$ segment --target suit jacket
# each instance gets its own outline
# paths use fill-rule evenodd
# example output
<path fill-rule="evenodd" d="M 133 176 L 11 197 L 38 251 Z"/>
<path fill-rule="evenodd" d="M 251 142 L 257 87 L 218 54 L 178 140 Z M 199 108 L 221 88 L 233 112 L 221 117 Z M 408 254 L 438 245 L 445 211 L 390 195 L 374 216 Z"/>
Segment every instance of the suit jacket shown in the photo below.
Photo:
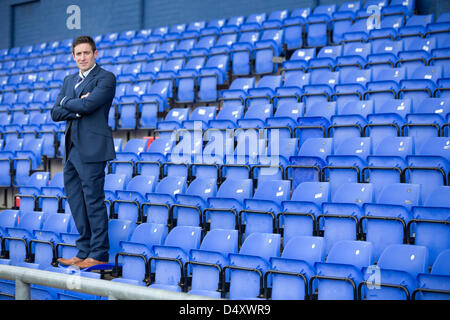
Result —
<path fill-rule="evenodd" d="M 83 162 L 95 162 L 112 160 L 116 157 L 114 147 L 114 143 L 111 129 L 108 125 L 108 113 L 115 95 L 116 85 L 116 80 L 114 74 L 101 68 L 99 65 L 96 65 L 80 85 L 75 90 L 75 86 L 78 79 L 78 73 L 70 75 L 65 78 L 60 92 L 51 111 L 52 121 L 66 121 L 65 136 L 67 138 L 69 129 L 71 130 L 70 135 L 72 142 L 79 152 Z M 67 158 L 68 140 L 66 140 L 66 149 L 63 155 L 63 161 L 65 162 Z M 81 99 L 80 97 L 89 92 L 89 97 Z M 62 104 L 61 101 L 66 96 Z"/>

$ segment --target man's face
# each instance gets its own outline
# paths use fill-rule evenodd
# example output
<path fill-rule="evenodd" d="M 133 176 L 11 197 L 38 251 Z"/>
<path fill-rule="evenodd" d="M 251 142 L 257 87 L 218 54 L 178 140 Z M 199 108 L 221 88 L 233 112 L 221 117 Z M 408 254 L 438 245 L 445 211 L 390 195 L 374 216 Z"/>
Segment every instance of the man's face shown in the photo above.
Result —
<path fill-rule="evenodd" d="M 73 54 L 74 59 L 77 65 L 81 72 L 84 72 L 92 68 L 95 63 L 95 59 L 97 58 L 98 53 L 97 49 L 94 53 L 91 46 L 89 43 L 82 43 L 75 46 Z"/>

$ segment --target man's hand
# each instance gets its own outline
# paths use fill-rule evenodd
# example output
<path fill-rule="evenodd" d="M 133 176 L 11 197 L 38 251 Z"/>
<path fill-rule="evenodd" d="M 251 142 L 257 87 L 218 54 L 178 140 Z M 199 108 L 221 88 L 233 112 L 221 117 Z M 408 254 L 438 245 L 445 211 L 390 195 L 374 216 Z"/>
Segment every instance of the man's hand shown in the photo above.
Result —
<path fill-rule="evenodd" d="M 84 95 L 80 97 L 82 98 L 87 98 L 89 96 L 90 92 L 89 92 Z M 81 115 L 78 113 L 76 113 L 77 118 L 81 118 Z"/>

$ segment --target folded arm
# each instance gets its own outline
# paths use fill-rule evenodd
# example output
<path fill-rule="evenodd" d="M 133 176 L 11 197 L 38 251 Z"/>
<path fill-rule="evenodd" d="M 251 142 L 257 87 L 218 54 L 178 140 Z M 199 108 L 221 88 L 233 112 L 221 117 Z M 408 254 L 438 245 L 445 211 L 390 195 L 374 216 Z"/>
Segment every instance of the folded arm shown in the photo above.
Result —
<path fill-rule="evenodd" d="M 76 114 L 80 114 L 81 116 L 90 114 L 96 111 L 98 108 L 103 106 L 109 102 L 113 100 L 115 94 L 116 82 L 115 76 L 109 73 L 104 78 L 100 79 L 97 85 L 87 97 L 81 98 L 68 98 L 64 100 L 62 106 L 67 110 L 72 113 Z"/>
<path fill-rule="evenodd" d="M 63 93 L 64 93 L 64 89 L 65 81 L 60 92 L 57 97 L 54 105 L 52 109 L 51 110 L 51 117 L 53 121 L 58 122 L 62 121 L 71 120 L 77 118 L 76 113 L 70 111 L 66 109 L 61 106 L 61 101 L 66 99 Z"/>

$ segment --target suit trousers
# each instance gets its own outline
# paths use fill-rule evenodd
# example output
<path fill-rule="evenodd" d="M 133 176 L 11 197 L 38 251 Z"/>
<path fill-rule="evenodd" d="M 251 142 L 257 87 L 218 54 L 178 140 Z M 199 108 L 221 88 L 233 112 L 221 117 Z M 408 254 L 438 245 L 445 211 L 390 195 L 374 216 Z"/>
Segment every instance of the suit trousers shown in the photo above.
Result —
<path fill-rule="evenodd" d="M 106 161 L 96 162 L 90 163 L 82 162 L 76 146 L 70 143 L 67 147 L 70 148 L 64 167 L 64 186 L 70 208 L 75 224 L 80 236 L 76 243 L 78 258 L 84 259 L 89 257 L 101 261 L 109 261 L 108 215 L 105 203 L 104 185 L 105 179 L 105 171 Z"/>

